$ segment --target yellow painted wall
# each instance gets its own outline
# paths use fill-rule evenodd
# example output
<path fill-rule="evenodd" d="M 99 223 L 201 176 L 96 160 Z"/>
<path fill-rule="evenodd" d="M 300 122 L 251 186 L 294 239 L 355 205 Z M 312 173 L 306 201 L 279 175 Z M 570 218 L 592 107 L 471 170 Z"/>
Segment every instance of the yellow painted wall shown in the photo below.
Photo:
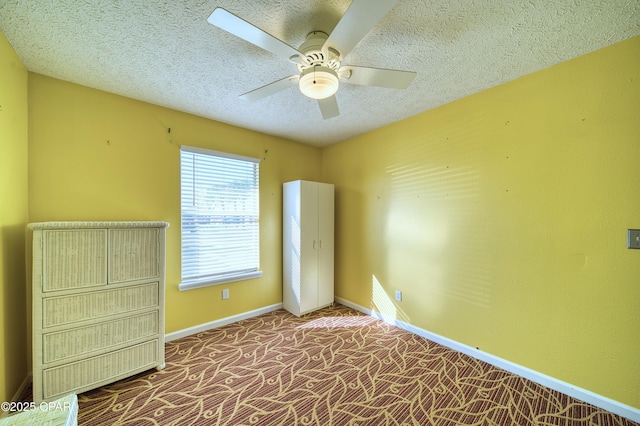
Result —
<path fill-rule="evenodd" d="M 167 235 L 166 332 L 172 332 L 282 302 L 282 261 L 282 183 L 289 180 L 302 179 L 319 179 L 321 154 L 319 149 L 77 85 L 36 74 L 29 74 L 29 201 L 30 221 L 71 220 L 159 220 L 171 223 Z M 217 286 L 180 292 L 177 288 L 180 280 L 180 225 L 179 148 L 182 144 L 260 158 L 261 268 L 264 272 L 262 278 Z M 230 288 L 230 300 L 221 300 L 221 288 Z"/>
<path fill-rule="evenodd" d="M 336 296 L 399 318 L 419 327 L 640 409 L 640 250 L 626 249 L 627 228 L 640 228 L 640 36 L 615 45 L 522 78 L 323 150 L 323 180 L 336 183 Z M 397 304 L 393 297 L 395 289 L 403 291 L 403 301 Z"/>
<path fill-rule="evenodd" d="M 336 295 L 397 317 L 413 324 L 640 409 L 640 343 L 640 252 L 625 249 L 626 228 L 640 227 L 639 172 L 640 38 L 636 38 L 534 74 L 323 150 L 324 151 L 35 74 L 29 74 L 29 142 L 27 151 L 27 73 L 4 38 L 0 36 L 0 107 L 1 177 L 0 244 L 0 376 L 5 377 L 0 398 L 10 399 L 26 374 L 28 331 L 14 321 L 25 316 L 24 288 L 12 283 L 24 281 L 24 226 L 27 221 L 62 220 L 168 220 L 167 333 L 281 301 L 281 183 L 292 179 L 320 179 L 336 183 Z M 231 300 L 221 301 L 220 286 L 180 292 L 178 152 L 180 143 L 261 158 L 262 279 L 229 284 Z M 395 289 L 403 290 L 404 302 L 392 302 Z"/>
<path fill-rule="evenodd" d="M 10 401 L 23 383 L 28 371 L 27 358 L 27 342 L 29 338 L 25 324 L 26 317 L 25 248 L 24 232 L 28 217 L 27 179 L 28 133 L 27 87 L 28 73 L 4 35 L 0 31 L 0 401 Z"/>

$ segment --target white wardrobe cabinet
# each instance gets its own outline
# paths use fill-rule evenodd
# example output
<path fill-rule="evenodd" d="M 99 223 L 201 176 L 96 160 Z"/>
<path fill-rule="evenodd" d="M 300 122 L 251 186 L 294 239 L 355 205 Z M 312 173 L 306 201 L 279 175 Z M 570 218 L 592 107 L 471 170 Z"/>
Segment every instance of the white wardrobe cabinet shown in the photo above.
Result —
<path fill-rule="evenodd" d="M 52 400 L 72 392 L 78 393 L 110 383 L 154 367 L 164 369 L 165 238 L 167 222 L 44 222 L 27 225 L 33 232 L 32 296 L 33 324 L 33 396 L 35 404 L 45 400 Z"/>
<path fill-rule="evenodd" d="M 293 314 L 299 316 L 323 307 L 330 305 L 334 302 L 334 186 L 330 184 L 299 180 L 283 184 L 283 307 Z"/>

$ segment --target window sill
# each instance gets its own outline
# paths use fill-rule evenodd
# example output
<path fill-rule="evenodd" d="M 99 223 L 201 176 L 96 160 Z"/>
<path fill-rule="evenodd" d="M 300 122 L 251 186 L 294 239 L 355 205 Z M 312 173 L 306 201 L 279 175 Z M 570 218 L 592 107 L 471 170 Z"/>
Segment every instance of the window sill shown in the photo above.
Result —
<path fill-rule="evenodd" d="M 208 279 L 188 281 L 181 282 L 179 285 L 179 290 L 181 291 L 218 285 L 233 282 L 250 279 L 259 278 L 263 275 L 263 271 L 254 271 L 252 272 L 245 273 L 234 275 L 229 275 L 213 279 Z"/>

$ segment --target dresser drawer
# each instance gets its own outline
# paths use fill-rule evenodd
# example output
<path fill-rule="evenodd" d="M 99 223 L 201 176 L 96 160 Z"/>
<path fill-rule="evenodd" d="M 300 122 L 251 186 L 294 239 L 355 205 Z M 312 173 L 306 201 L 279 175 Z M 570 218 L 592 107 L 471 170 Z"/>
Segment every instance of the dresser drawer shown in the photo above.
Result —
<path fill-rule="evenodd" d="M 42 300 L 42 327 L 44 328 L 120 314 L 146 308 L 154 307 L 159 305 L 159 282 L 151 283 L 92 292 L 44 298 Z"/>
<path fill-rule="evenodd" d="M 159 230 L 152 228 L 143 228 L 139 229 L 109 229 L 109 246 L 108 283 L 117 283 L 143 279 L 157 278 L 159 275 Z"/>
<path fill-rule="evenodd" d="M 158 357 L 158 347 L 159 343 L 157 339 L 116 351 L 75 362 L 52 368 L 44 369 L 42 373 L 43 393 L 43 399 L 49 399 L 70 392 L 80 392 L 100 386 L 148 369 L 158 365 L 160 361 Z"/>
<path fill-rule="evenodd" d="M 103 229 L 88 229 L 86 230 L 54 230 L 44 231 L 43 237 L 44 253 L 42 277 L 42 290 L 46 292 L 51 291 L 103 286 L 107 283 L 107 231 Z"/>
<path fill-rule="evenodd" d="M 153 337 L 159 334 L 159 312 L 155 310 L 136 315 L 107 321 L 52 333 L 44 334 L 42 340 L 43 363 L 47 364 L 93 352 L 103 352 L 113 347 Z"/>

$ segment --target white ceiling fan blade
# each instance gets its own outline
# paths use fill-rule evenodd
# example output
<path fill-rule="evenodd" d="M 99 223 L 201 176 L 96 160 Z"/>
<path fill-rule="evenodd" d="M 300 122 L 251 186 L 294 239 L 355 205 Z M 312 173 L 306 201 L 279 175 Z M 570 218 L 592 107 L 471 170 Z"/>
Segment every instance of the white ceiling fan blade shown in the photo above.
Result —
<path fill-rule="evenodd" d="M 325 120 L 335 117 L 339 115 L 339 110 L 337 102 L 335 95 L 334 95 L 324 99 L 319 99 L 318 102 L 322 115 Z"/>
<path fill-rule="evenodd" d="M 411 83 L 416 76 L 415 72 L 364 67 L 347 65 L 339 69 L 339 75 L 345 75 L 341 80 L 349 84 L 373 86 L 397 89 L 406 89 Z"/>
<path fill-rule="evenodd" d="M 276 93 L 280 91 L 288 88 L 297 84 L 299 80 L 299 75 L 294 75 L 274 82 L 253 90 L 244 94 L 240 95 L 239 97 L 245 100 L 252 101 L 256 101 Z"/>
<path fill-rule="evenodd" d="M 387 13 L 397 2 L 397 0 L 353 0 L 351 4 L 330 35 L 323 46 L 323 50 L 331 47 L 339 51 L 343 59 L 360 41 Z"/>
<path fill-rule="evenodd" d="M 224 9 L 217 7 L 206 20 L 211 24 L 220 28 L 232 34 L 287 60 L 294 56 L 303 56 L 299 51 L 248 22 Z"/>

